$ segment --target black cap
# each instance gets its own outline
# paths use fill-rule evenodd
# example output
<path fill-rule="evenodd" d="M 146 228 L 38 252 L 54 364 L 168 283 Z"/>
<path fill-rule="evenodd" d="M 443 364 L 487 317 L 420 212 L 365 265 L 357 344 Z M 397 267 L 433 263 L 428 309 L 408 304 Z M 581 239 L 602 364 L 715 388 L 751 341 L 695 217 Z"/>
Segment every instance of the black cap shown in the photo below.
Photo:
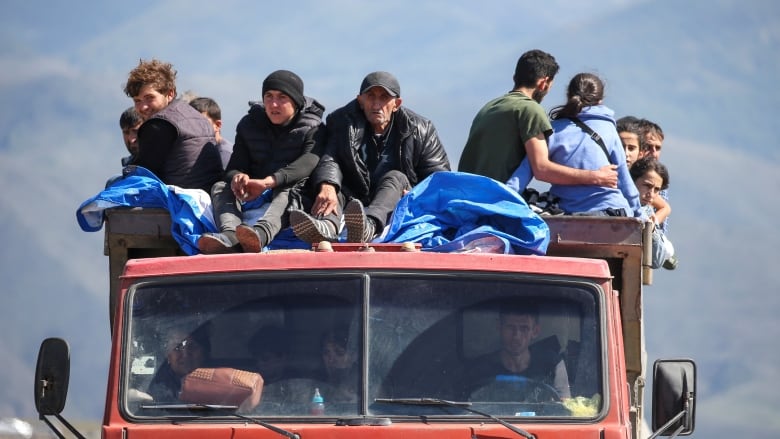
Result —
<path fill-rule="evenodd" d="M 302 79 L 293 72 L 286 70 L 277 70 L 269 75 L 263 82 L 262 91 L 263 96 L 269 90 L 277 90 L 289 96 L 299 110 L 304 107 L 304 87 Z"/>
<path fill-rule="evenodd" d="M 379 71 L 368 74 L 364 79 L 360 88 L 360 94 L 362 94 L 372 87 L 378 86 L 384 88 L 392 97 L 400 97 L 400 86 L 396 78 L 391 73 Z"/>

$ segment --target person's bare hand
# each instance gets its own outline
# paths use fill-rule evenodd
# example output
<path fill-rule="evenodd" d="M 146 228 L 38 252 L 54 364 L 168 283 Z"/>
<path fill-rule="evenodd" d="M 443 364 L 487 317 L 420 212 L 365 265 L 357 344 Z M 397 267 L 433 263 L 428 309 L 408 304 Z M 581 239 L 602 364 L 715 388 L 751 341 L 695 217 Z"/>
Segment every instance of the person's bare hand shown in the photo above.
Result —
<path fill-rule="evenodd" d="M 264 180 L 254 179 L 249 179 L 244 186 L 244 196 L 243 201 L 250 201 L 254 200 L 263 194 L 263 193 L 268 187 Z"/>
<path fill-rule="evenodd" d="M 609 164 L 611 165 L 606 165 L 593 172 L 594 172 L 596 181 L 596 185 L 604 187 L 617 188 L 618 180 L 617 165 Z"/>
<path fill-rule="evenodd" d="M 231 182 L 231 189 L 237 200 L 245 200 L 247 195 L 246 188 L 246 184 L 250 179 L 248 175 L 243 173 L 237 173 L 233 178 Z"/>
<path fill-rule="evenodd" d="M 320 191 L 314 201 L 311 214 L 318 216 L 325 216 L 337 210 L 338 205 L 338 198 L 336 189 L 332 184 L 322 183 Z"/>
<path fill-rule="evenodd" d="M 273 177 L 268 177 L 261 179 L 250 179 L 248 175 L 242 173 L 235 176 L 231 184 L 231 188 L 236 198 L 244 202 L 254 200 L 263 194 L 266 190 L 274 187 L 274 181 Z"/>

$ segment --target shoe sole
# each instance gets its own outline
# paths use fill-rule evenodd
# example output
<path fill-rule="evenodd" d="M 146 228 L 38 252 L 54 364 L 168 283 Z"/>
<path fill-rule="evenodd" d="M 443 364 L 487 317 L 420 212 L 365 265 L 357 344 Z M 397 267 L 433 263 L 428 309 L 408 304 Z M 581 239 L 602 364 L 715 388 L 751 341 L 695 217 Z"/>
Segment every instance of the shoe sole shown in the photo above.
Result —
<path fill-rule="evenodd" d="M 244 252 L 260 253 L 262 249 L 260 239 L 255 231 L 252 227 L 242 225 L 236 228 L 236 235 L 242 248 Z"/>
<path fill-rule="evenodd" d="M 203 235 L 198 239 L 197 243 L 200 253 L 205 254 L 218 254 L 237 253 L 238 249 L 237 248 L 225 246 L 223 242 L 216 238 L 212 236 L 207 235 Z"/>
<path fill-rule="evenodd" d="M 362 205 L 363 204 L 356 200 L 352 200 L 345 205 L 344 216 L 345 225 L 347 228 L 347 242 L 354 243 L 360 243 L 364 242 L 363 237 L 365 225 L 365 213 Z"/>
<path fill-rule="evenodd" d="M 303 212 L 292 210 L 290 213 L 290 222 L 296 236 L 300 239 L 311 244 L 315 244 L 323 241 L 334 242 L 339 238 L 335 237 L 330 237 L 322 234 L 314 223 L 312 218 L 307 215 Z"/>

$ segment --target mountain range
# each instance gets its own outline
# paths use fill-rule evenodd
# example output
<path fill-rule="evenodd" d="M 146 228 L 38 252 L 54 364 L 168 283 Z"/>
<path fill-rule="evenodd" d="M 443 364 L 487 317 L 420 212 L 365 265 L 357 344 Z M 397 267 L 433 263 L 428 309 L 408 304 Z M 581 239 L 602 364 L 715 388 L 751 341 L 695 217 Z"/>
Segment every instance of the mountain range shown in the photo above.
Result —
<path fill-rule="evenodd" d="M 132 103 L 121 91 L 127 74 L 140 59 L 159 58 L 174 63 L 180 93 L 187 90 L 215 98 L 221 105 L 228 139 L 250 100 L 259 99 L 261 78 L 280 67 L 295 71 L 304 79 L 306 91 L 332 110 L 354 98 L 363 75 L 374 70 L 390 70 L 401 80 L 403 103 L 434 122 L 455 168 L 473 116 L 484 102 L 509 90 L 515 62 L 523 51 L 536 47 L 554 54 L 562 68 L 543 104 L 547 108 L 563 103 L 566 82 L 579 71 L 595 72 L 606 81 L 606 103 L 620 116 L 630 114 L 659 122 L 666 134 L 662 159 L 671 171 L 671 236 L 681 260 L 677 271 L 657 270 L 644 300 L 648 358 L 689 357 L 696 359 L 699 373 L 696 437 L 778 437 L 780 397 L 773 384 L 780 380 L 778 272 L 780 239 L 775 223 L 780 210 L 772 195 L 780 189 L 780 151 L 773 133 L 773 109 L 780 108 L 780 3 L 769 0 L 621 0 L 573 2 L 554 0 L 541 4 L 525 1 L 410 1 L 377 4 L 348 0 L 325 2 L 302 0 L 292 5 L 228 0 L 214 4 L 175 0 L 117 3 L 86 0 L 73 3 L 9 0 L 0 19 L 0 181 L 0 243 L 0 280 L 0 415 L 33 419 L 32 380 L 39 341 L 49 336 L 66 337 L 72 348 L 71 391 L 65 415 L 71 419 L 99 420 L 102 414 L 110 340 L 108 328 L 108 260 L 103 254 L 103 234 L 82 232 L 74 219 L 78 205 L 101 190 L 106 179 L 120 170 L 119 158 L 125 153 L 117 123 L 120 112 Z"/>

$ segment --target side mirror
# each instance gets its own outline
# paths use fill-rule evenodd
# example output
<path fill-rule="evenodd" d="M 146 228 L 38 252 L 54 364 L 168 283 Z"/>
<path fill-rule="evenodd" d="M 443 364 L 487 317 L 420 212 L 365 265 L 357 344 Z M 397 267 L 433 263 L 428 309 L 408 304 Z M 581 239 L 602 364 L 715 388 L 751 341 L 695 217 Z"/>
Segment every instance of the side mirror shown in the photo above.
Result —
<path fill-rule="evenodd" d="M 34 398 L 36 409 L 41 416 L 52 415 L 59 415 L 64 408 L 68 389 L 70 361 L 69 354 L 69 347 L 66 341 L 60 338 L 46 338 L 41 344 L 38 356 L 35 375 L 34 392 Z"/>
<path fill-rule="evenodd" d="M 683 359 L 657 360 L 654 364 L 652 406 L 652 428 L 655 433 L 650 437 L 655 437 L 659 435 L 676 437 L 678 435 L 690 435 L 694 430 L 696 385 L 696 368 L 693 360 Z"/>

